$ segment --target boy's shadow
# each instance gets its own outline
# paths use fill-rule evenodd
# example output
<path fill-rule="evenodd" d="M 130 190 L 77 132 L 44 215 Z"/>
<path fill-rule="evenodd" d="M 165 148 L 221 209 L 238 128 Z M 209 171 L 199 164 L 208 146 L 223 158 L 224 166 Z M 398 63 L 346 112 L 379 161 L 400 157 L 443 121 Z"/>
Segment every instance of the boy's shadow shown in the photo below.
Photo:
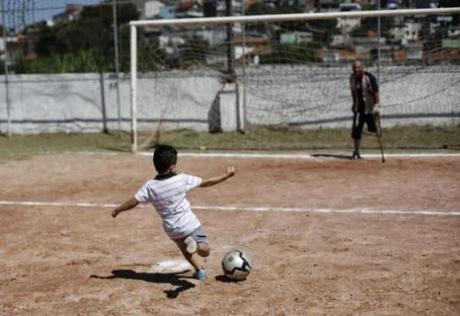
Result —
<path fill-rule="evenodd" d="M 179 293 L 195 287 L 195 285 L 187 280 L 183 280 L 183 278 L 190 278 L 188 277 L 178 275 L 181 273 L 167 273 L 163 274 L 159 273 L 154 273 L 138 272 L 131 270 L 125 269 L 120 270 L 113 270 L 112 275 L 106 276 L 91 275 L 91 278 L 102 279 L 125 279 L 140 280 L 148 282 L 157 283 L 169 283 L 173 285 L 178 286 L 173 290 L 165 290 L 166 296 L 169 298 L 177 298 Z"/>

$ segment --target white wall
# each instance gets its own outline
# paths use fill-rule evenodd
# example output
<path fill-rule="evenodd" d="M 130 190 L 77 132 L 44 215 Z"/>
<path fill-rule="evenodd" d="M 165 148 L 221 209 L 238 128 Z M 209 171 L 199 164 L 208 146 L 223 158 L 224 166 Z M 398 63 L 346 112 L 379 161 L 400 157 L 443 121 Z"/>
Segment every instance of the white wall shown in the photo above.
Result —
<path fill-rule="evenodd" d="M 325 68 L 306 66 L 256 66 L 245 70 L 246 96 L 243 92 L 241 72 L 237 73 L 240 79 L 239 92 L 240 115 L 245 112 L 248 123 L 266 125 L 292 125 L 304 128 L 331 127 L 346 127 L 350 125 L 351 98 L 348 86 L 350 67 L 340 68 Z M 63 74 L 59 75 L 10 75 L 11 133 L 69 132 L 101 132 L 105 126 L 109 129 L 118 129 L 119 122 L 116 83 L 112 74 L 106 74 L 102 77 L 98 74 Z M 237 97 L 229 95 L 236 89 L 223 85 L 215 72 L 200 71 L 191 73 L 177 72 L 146 74 L 139 78 L 138 107 L 139 128 L 155 129 L 159 126 L 163 129 L 188 128 L 200 131 L 207 131 L 218 126 L 225 131 L 236 129 L 236 104 Z M 382 122 L 384 126 L 415 124 L 433 124 L 437 125 L 460 124 L 460 66 L 448 66 L 383 68 L 381 75 Z M 129 75 L 121 76 L 120 95 L 121 129 L 128 131 L 130 127 Z M 0 76 L 0 133 L 7 133 L 7 116 L 4 77 Z M 243 110 L 243 99 L 247 102 Z"/>

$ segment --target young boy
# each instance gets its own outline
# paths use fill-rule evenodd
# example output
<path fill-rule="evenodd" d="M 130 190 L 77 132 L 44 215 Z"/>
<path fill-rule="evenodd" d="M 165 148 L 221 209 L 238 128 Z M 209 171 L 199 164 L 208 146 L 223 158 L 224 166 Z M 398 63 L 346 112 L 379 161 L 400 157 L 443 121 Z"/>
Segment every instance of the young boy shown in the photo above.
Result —
<path fill-rule="evenodd" d="M 198 177 L 175 172 L 177 157 L 177 150 L 171 146 L 165 145 L 158 145 L 154 152 L 153 161 L 156 170 L 158 174 L 153 179 L 149 180 L 139 189 L 135 195 L 123 203 L 112 211 L 112 217 L 116 217 L 120 213 L 134 208 L 140 203 L 149 202 L 153 205 L 163 222 L 163 229 L 168 235 L 178 246 L 184 256 L 195 269 L 194 278 L 201 280 L 205 279 L 207 275 L 205 268 L 200 263 L 199 256 L 206 257 L 210 255 L 210 248 L 208 242 L 207 235 L 201 226 L 200 222 L 192 211 L 190 204 L 186 196 L 187 192 L 197 187 L 205 187 L 217 184 L 233 176 L 235 172 L 234 166 L 229 166 L 225 174 L 204 180 Z"/>

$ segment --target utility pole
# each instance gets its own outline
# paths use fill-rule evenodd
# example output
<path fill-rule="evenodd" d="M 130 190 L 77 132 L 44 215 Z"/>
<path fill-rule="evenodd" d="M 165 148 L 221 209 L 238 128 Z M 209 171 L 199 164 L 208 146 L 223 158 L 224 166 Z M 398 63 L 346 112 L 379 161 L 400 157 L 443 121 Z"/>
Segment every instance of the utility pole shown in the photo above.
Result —
<path fill-rule="evenodd" d="M 233 51 L 233 27 L 231 23 L 226 24 L 227 40 L 227 69 L 229 76 L 231 76 L 232 81 L 236 80 L 235 79 L 234 76 L 235 76 L 234 72 L 233 61 L 234 56 Z M 232 4 L 232 0 L 225 0 L 226 8 L 226 16 L 231 16 L 233 15 Z"/>
<path fill-rule="evenodd" d="M 117 102 L 118 127 L 119 131 L 121 130 L 121 112 L 120 91 L 119 68 L 119 55 L 118 42 L 117 9 L 117 0 L 112 0 L 113 16 L 113 29 L 114 37 L 115 67 L 116 84 Z"/>
<path fill-rule="evenodd" d="M 8 73 L 9 75 L 8 69 L 9 57 L 7 43 L 6 21 L 5 14 L 4 1 L 0 0 L 1 4 L 2 27 L 3 31 L 2 33 L 4 45 L 4 74 L 5 94 L 5 98 L 7 113 L 7 137 L 11 139 L 11 114 L 10 116 L 11 109 L 9 93 L 9 78 Z"/>
<path fill-rule="evenodd" d="M 379 15 L 377 22 L 377 30 L 378 36 L 377 41 L 378 39 L 377 46 L 377 80 L 379 83 L 380 85 L 380 67 L 381 49 L 380 41 L 381 39 L 381 18 Z M 381 0 L 378 0 L 378 10 L 382 9 L 381 8 Z"/>
<path fill-rule="evenodd" d="M 242 128 L 240 128 L 240 132 L 245 133 L 246 129 L 246 115 L 247 93 L 247 83 L 248 85 L 246 74 L 246 61 L 247 63 L 246 55 L 247 51 L 246 40 L 246 27 L 245 23 L 242 23 L 243 52 L 242 61 L 242 93 L 243 91 L 242 109 L 243 113 L 242 118 Z M 242 0 L 242 14 L 244 17 L 246 13 L 246 9 L 245 5 L 244 0 Z"/>

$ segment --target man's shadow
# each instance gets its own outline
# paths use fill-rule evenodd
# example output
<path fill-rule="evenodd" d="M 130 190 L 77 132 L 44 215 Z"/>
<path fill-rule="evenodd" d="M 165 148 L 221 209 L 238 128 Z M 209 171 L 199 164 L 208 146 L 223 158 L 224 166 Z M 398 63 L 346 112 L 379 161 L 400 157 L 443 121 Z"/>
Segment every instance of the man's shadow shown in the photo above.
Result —
<path fill-rule="evenodd" d="M 313 154 L 310 156 L 318 158 L 333 158 L 337 159 L 352 160 L 352 155 L 333 154 L 332 154 Z"/>
<path fill-rule="evenodd" d="M 187 280 L 183 280 L 183 278 L 190 278 L 185 276 L 181 276 L 180 273 L 167 273 L 163 274 L 159 273 L 152 273 L 138 272 L 131 270 L 125 269 L 120 270 L 113 270 L 112 275 L 106 276 L 91 275 L 91 278 L 111 280 L 112 279 L 124 279 L 139 280 L 147 282 L 156 283 L 169 283 L 173 285 L 178 286 L 173 290 L 165 290 L 166 296 L 172 299 L 177 297 L 179 293 L 195 287 L 195 285 Z"/>

